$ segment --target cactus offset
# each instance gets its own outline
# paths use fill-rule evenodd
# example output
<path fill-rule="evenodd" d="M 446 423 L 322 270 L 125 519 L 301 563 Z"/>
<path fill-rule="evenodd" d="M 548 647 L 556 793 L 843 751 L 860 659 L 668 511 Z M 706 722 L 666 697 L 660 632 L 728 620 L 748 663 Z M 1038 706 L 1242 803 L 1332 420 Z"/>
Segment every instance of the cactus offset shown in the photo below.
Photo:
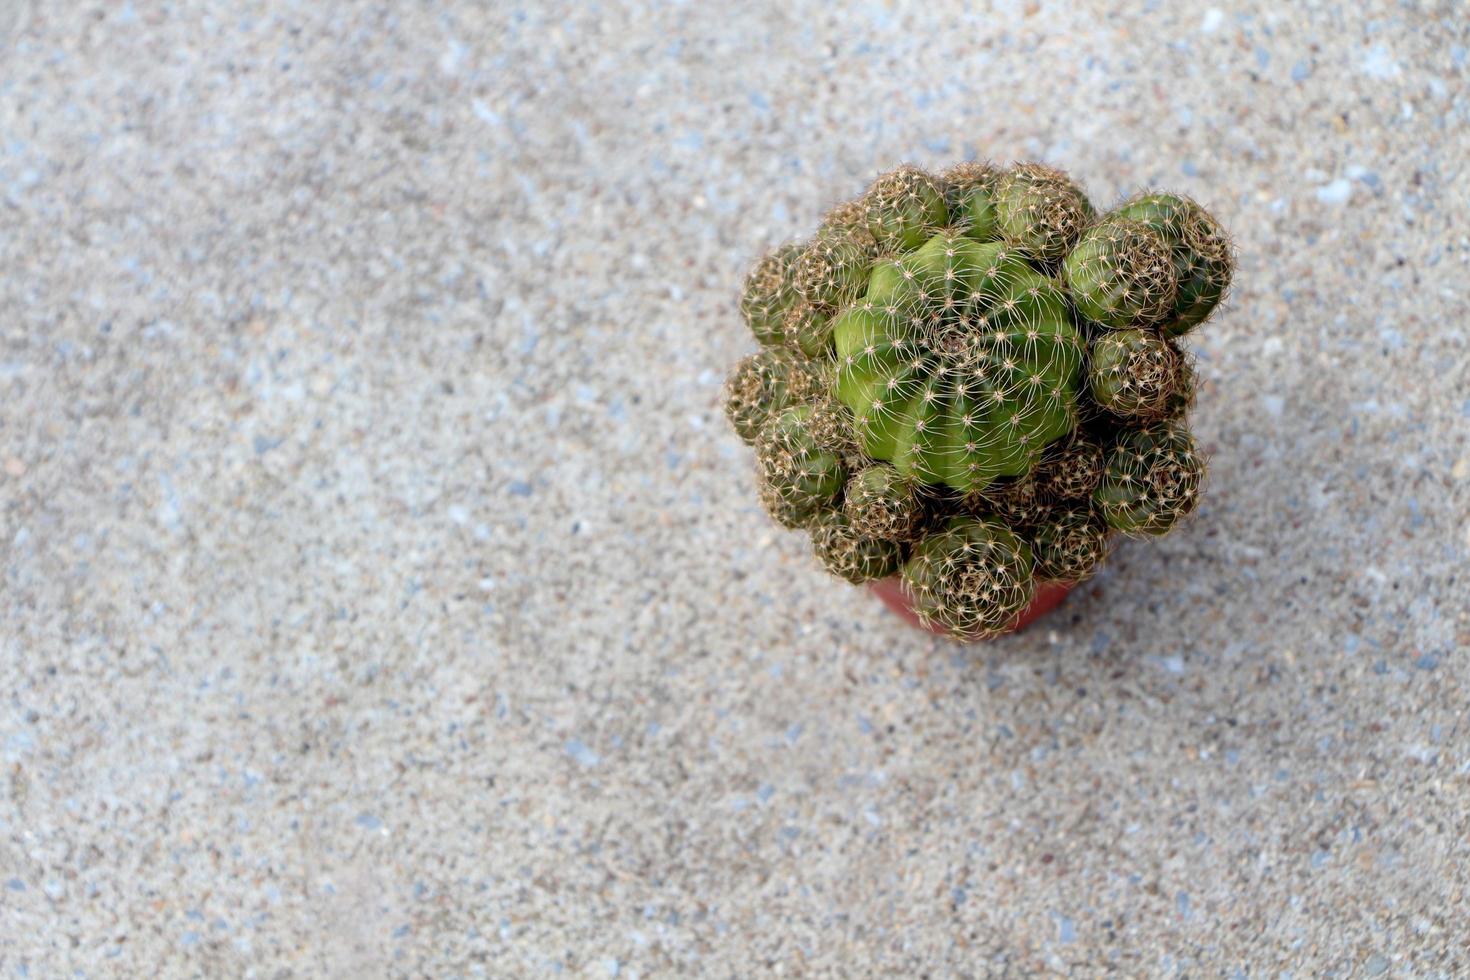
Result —
<path fill-rule="evenodd" d="M 803 251 L 802 246 L 790 244 L 768 253 L 752 268 L 746 278 L 740 302 L 740 310 L 745 321 L 758 342 L 764 346 L 772 347 L 781 345 L 785 339 L 785 319 L 787 311 L 797 297 L 793 277 L 797 260 Z"/>
<path fill-rule="evenodd" d="M 895 573 L 901 564 L 903 551 L 901 545 L 896 541 L 866 536 L 852 526 L 844 514 L 834 512 L 821 515 L 811 529 L 810 533 L 814 554 L 830 572 L 854 584 L 884 578 Z"/>
<path fill-rule="evenodd" d="M 1145 223 L 1159 233 L 1172 247 L 1178 289 L 1171 315 L 1162 328 L 1167 335 L 1176 336 L 1187 332 L 1205 320 L 1223 298 L 1232 280 L 1234 267 L 1233 245 L 1217 221 L 1197 203 L 1186 197 L 1170 194 L 1150 194 L 1134 198 L 1116 210 L 1113 215 Z"/>
<path fill-rule="evenodd" d="M 996 190 L 996 206 L 999 230 L 1005 239 L 1030 257 L 1045 262 L 1059 261 L 1065 257 L 1094 217 L 1094 210 L 1080 188 L 1059 170 L 1039 164 L 1022 164 L 1005 173 L 998 182 Z"/>
<path fill-rule="evenodd" d="M 741 438 L 755 446 L 761 500 L 778 523 L 810 532 L 813 552 L 829 571 L 855 584 L 898 573 L 919 618 L 957 637 L 989 636 L 1010 629 L 1030 602 L 1038 584 L 1082 582 L 1104 561 L 1112 532 L 1150 536 L 1166 532 L 1197 505 L 1205 465 L 1185 424 L 1198 387 L 1193 365 L 1176 339 L 1208 317 L 1231 284 L 1234 249 L 1218 224 L 1194 201 L 1168 193 L 1139 196 L 1100 216 L 1067 175 L 1044 165 L 961 163 L 935 175 L 907 166 L 877 178 L 860 198 L 833 206 L 810 241 L 773 250 L 748 275 L 739 308 L 763 349 L 739 362 L 725 386 L 725 412 Z"/>
<path fill-rule="evenodd" d="M 1105 456 L 1103 447 L 1079 431 L 1067 440 L 1052 445 L 1037 467 L 1034 476 L 1037 487 L 1043 495 L 1057 501 L 1075 501 L 1089 498 L 1101 479 L 1104 470 Z"/>
<path fill-rule="evenodd" d="M 1016 529 L 1027 529 L 1043 520 L 1053 507 L 1054 502 L 1042 493 L 1034 476 L 1029 475 L 997 481 L 982 490 L 970 493 L 963 498 L 964 507 L 975 515 L 995 518 Z"/>
<path fill-rule="evenodd" d="M 813 431 L 813 409 L 805 404 L 784 410 L 769 420 L 761 429 L 756 446 L 758 467 L 762 480 L 763 502 L 773 517 L 788 527 L 805 527 L 836 499 L 845 485 L 845 467 L 838 454 L 820 443 Z"/>
<path fill-rule="evenodd" d="M 954 166 L 940 175 L 940 181 L 945 189 L 945 199 L 950 227 L 957 228 L 965 235 L 980 241 L 989 241 L 998 237 L 995 204 L 995 191 L 1002 172 L 988 163 L 964 162 Z"/>
<path fill-rule="evenodd" d="M 899 474 L 895 468 L 885 463 L 874 463 L 856 473 L 846 486 L 844 513 L 855 530 L 868 537 L 893 541 L 904 541 L 911 537 L 918 525 L 921 515 L 922 503 L 913 483 Z"/>
<path fill-rule="evenodd" d="M 795 260 L 792 271 L 792 280 L 796 294 L 817 309 L 834 309 L 853 300 L 864 287 L 872 257 L 863 242 L 839 229 L 833 229 L 819 235 L 802 250 Z"/>
<path fill-rule="evenodd" d="M 891 251 L 912 249 L 925 241 L 949 220 L 944 188 L 933 176 L 913 167 L 905 166 L 878 178 L 869 189 L 863 200 L 866 229 L 880 248 Z"/>
<path fill-rule="evenodd" d="M 1175 377 L 1174 389 L 1165 407 L 1164 418 L 1172 420 L 1183 419 L 1194 406 L 1197 399 L 1197 375 L 1193 365 L 1192 355 L 1181 349 L 1175 341 L 1170 339 L 1169 343 L 1177 358 L 1177 369 Z"/>
<path fill-rule="evenodd" d="M 1116 415 L 1145 420 L 1162 417 L 1167 413 L 1183 369 L 1181 360 L 1175 348 L 1157 333 L 1136 328 L 1104 332 L 1091 342 L 1088 378 L 1093 397 L 1098 404 Z"/>
<path fill-rule="evenodd" d="M 992 521 L 955 517 L 939 532 L 922 539 L 902 569 L 902 582 L 921 621 L 954 635 L 971 638 L 998 634 L 1009 628 L 1030 602 L 1035 589 L 1031 548 L 1005 525 Z"/>
<path fill-rule="evenodd" d="M 774 414 L 794 403 L 800 403 L 812 397 L 819 382 L 815 371 L 808 363 L 779 348 L 766 348 L 741 360 L 728 378 L 725 387 L 725 412 L 732 425 L 743 440 L 753 445 L 766 422 Z"/>
<path fill-rule="evenodd" d="M 1046 581 L 1074 583 L 1084 580 L 1094 572 L 1107 554 L 1109 528 L 1096 511 L 1085 505 L 1050 512 L 1044 522 L 1034 529 L 1031 539 L 1037 578 Z"/>
<path fill-rule="evenodd" d="M 820 359 L 830 350 L 832 339 L 832 322 L 827 312 L 803 299 L 799 299 L 788 308 L 783 324 L 783 334 L 786 345 L 808 358 Z"/>
<path fill-rule="evenodd" d="M 1121 328 L 1136 324 L 1154 324 L 1173 314 L 1179 283 L 1172 246 L 1158 230 L 1141 221 L 1112 216 L 1089 229 L 1062 263 L 1062 272 L 1078 311 L 1091 320 L 1109 328 Z"/>
<path fill-rule="evenodd" d="M 1123 532 L 1156 535 L 1166 533 L 1182 517 L 1192 512 L 1197 504 L 1205 465 L 1188 430 L 1175 423 L 1162 423 L 1144 429 L 1127 431 L 1109 454 L 1105 474 L 1093 497 L 1110 526 Z"/>

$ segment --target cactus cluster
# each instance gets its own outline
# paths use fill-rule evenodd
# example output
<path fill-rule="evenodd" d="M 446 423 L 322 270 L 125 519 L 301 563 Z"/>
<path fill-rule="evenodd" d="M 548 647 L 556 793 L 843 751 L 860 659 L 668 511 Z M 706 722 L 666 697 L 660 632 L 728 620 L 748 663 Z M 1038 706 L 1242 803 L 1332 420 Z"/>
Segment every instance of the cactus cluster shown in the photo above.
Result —
<path fill-rule="evenodd" d="M 879 177 L 861 197 L 832 208 L 811 240 L 782 246 L 761 259 L 746 278 L 739 309 L 761 349 L 738 363 L 725 385 L 726 413 L 740 438 L 755 447 L 762 503 L 780 524 L 809 531 L 815 554 L 828 570 L 855 584 L 897 575 L 921 620 L 957 637 L 976 638 L 1007 631 L 1031 601 L 1038 582 L 1078 583 L 1096 571 L 1114 534 L 1163 535 L 1197 505 L 1205 463 L 1185 423 L 1195 395 L 1195 371 L 1178 340 L 1212 314 L 1230 285 L 1234 249 L 1220 225 L 1196 202 L 1177 194 L 1141 194 L 1102 214 L 1063 172 L 1031 162 L 1004 169 L 968 161 L 936 175 L 908 165 Z"/>

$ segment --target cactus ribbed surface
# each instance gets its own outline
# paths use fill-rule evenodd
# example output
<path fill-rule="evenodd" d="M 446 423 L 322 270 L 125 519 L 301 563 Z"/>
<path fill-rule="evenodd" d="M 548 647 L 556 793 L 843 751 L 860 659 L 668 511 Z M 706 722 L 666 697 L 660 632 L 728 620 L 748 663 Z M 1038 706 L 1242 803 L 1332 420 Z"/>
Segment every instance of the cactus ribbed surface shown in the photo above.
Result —
<path fill-rule="evenodd" d="M 952 232 L 940 232 L 913 251 L 877 264 L 865 295 L 837 318 L 833 330 L 839 367 L 836 392 L 853 412 L 864 451 L 875 458 L 892 461 L 901 473 L 927 483 L 943 483 L 962 491 L 983 487 L 999 477 L 1027 472 L 1046 444 L 1070 432 L 1076 422 L 1076 391 L 1083 346 L 1059 284 L 1032 267 L 1017 251 L 1000 242 L 982 243 Z"/>
<path fill-rule="evenodd" d="M 761 501 L 780 524 L 809 531 L 817 558 L 836 575 L 858 583 L 898 573 L 919 617 L 958 637 L 988 636 L 1011 628 L 1041 582 L 1073 583 L 1090 576 L 1106 556 L 1112 534 L 1158 535 L 1168 530 L 1197 505 L 1205 465 L 1185 424 L 1197 390 L 1195 371 L 1176 339 L 1203 322 L 1220 303 L 1234 273 L 1233 247 L 1218 223 L 1197 202 L 1174 194 L 1148 193 L 1101 214 L 1067 175 L 1046 165 L 963 162 L 935 175 L 908 165 L 877 178 L 860 198 L 831 207 L 811 240 L 782 246 L 760 260 L 746 279 L 739 310 L 762 349 L 739 362 L 726 384 L 724 408 L 738 435 L 756 448 Z"/>

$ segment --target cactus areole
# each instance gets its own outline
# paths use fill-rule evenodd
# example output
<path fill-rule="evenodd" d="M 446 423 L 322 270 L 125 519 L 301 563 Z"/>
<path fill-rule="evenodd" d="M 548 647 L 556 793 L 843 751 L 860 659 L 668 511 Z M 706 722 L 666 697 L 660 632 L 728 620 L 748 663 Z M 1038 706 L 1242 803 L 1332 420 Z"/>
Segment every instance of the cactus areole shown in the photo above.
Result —
<path fill-rule="evenodd" d="M 1197 507 L 1205 463 L 1185 423 L 1197 382 L 1181 338 L 1209 318 L 1229 289 L 1235 250 L 1220 225 L 1195 201 L 1168 193 L 1143 194 L 1101 213 L 1063 172 L 1032 162 L 1005 169 L 968 161 L 936 175 L 907 165 L 877 178 L 862 197 L 833 207 L 811 240 L 784 245 L 760 259 L 747 277 L 738 308 L 761 349 L 737 363 L 726 385 L 725 410 L 738 436 L 755 448 L 760 499 L 778 523 L 810 534 L 815 555 L 829 571 L 853 583 L 874 583 L 890 605 L 900 595 L 918 623 L 959 639 L 980 639 L 1012 630 L 1097 570 L 1115 534 L 1162 535 Z"/>

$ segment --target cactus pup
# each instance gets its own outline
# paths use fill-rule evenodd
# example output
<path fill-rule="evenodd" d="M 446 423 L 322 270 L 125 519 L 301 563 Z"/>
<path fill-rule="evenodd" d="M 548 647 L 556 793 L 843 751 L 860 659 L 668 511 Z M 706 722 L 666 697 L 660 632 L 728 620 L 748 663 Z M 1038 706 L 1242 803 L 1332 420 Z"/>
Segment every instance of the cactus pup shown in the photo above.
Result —
<path fill-rule="evenodd" d="M 1182 338 L 1207 320 L 1226 296 L 1234 270 L 1234 248 L 1220 224 L 1198 203 L 1180 195 L 1148 192 L 1101 212 L 1065 173 L 1044 165 L 964 162 L 937 174 L 907 165 L 878 177 L 861 197 L 832 206 L 811 239 L 781 246 L 759 260 L 746 278 L 738 309 L 760 349 L 737 363 L 726 384 L 725 410 L 737 436 L 755 448 L 760 499 L 775 521 L 810 535 L 814 555 L 829 571 L 852 583 L 881 583 L 885 597 L 897 586 L 916 620 L 955 639 L 977 639 L 1002 634 L 1097 570 L 1117 535 L 1160 536 L 1197 508 L 1206 463 L 1186 424 L 1198 383 Z"/>

